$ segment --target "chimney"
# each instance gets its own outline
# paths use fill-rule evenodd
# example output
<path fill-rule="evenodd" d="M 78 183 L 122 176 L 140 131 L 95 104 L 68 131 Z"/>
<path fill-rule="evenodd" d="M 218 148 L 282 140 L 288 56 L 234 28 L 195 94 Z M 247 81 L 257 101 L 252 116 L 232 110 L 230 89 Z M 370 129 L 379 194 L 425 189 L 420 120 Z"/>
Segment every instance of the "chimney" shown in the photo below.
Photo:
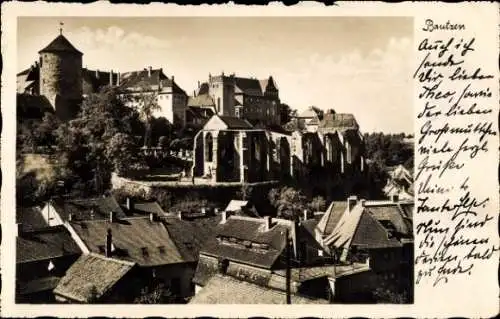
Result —
<path fill-rule="evenodd" d="M 392 202 L 396 203 L 399 202 L 399 195 L 397 194 L 393 194 L 391 197 Z"/>
<path fill-rule="evenodd" d="M 111 257 L 112 243 L 112 235 L 111 230 L 112 229 L 108 228 L 106 237 L 105 254 L 106 257 L 109 258 Z"/>
<path fill-rule="evenodd" d="M 211 73 L 209 73 L 209 81 L 211 81 Z"/>
<path fill-rule="evenodd" d="M 357 196 L 350 196 L 347 201 L 348 207 L 348 211 L 350 212 L 354 207 L 357 203 L 358 199 Z"/>
<path fill-rule="evenodd" d="M 126 203 L 125 205 L 127 210 L 130 211 L 132 210 L 132 199 L 129 197 L 126 198 Z"/>
<path fill-rule="evenodd" d="M 271 229 L 272 225 L 272 220 L 270 216 L 264 216 L 265 227 L 265 231 L 269 231 Z"/>
<path fill-rule="evenodd" d="M 112 223 L 116 222 L 116 216 L 115 212 L 111 211 L 109 213 L 109 222 Z"/>
<path fill-rule="evenodd" d="M 151 76 L 152 67 L 150 65 L 148 68 L 148 77 L 152 77 Z"/>
<path fill-rule="evenodd" d="M 198 81 L 198 90 L 200 87 L 200 81 Z"/>
<path fill-rule="evenodd" d="M 224 71 L 222 71 L 221 74 L 222 77 L 224 77 Z"/>
<path fill-rule="evenodd" d="M 221 215 L 222 217 L 221 223 L 225 223 L 226 222 L 228 217 L 228 213 L 227 211 L 223 211 Z"/>
<path fill-rule="evenodd" d="M 117 81 L 116 85 L 119 86 L 120 84 L 120 80 L 121 74 L 119 71 L 117 74 Z"/>
<path fill-rule="evenodd" d="M 150 222 L 154 222 L 158 220 L 157 219 L 156 213 L 152 212 L 148 215 L 150 215 Z"/>
<path fill-rule="evenodd" d="M 196 95 L 196 90 L 193 90 L 193 97 L 197 96 Z"/>
<path fill-rule="evenodd" d="M 171 77 L 171 81 L 174 82 L 175 78 L 173 74 Z"/>
<path fill-rule="evenodd" d="M 109 85 L 112 86 L 113 86 L 113 70 L 111 70 L 109 74 Z"/>
<path fill-rule="evenodd" d="M 97 68 L 95 71 L 95 76 L 98 80 L 99 76 L 99 71 Z"/>

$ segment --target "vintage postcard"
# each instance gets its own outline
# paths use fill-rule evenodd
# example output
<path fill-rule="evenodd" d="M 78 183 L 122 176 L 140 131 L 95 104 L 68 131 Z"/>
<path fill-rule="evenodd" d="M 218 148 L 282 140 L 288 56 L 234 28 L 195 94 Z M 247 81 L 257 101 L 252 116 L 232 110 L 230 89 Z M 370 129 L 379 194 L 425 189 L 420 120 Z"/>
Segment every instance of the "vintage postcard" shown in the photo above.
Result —
<path fill-rule="evenodd" d="M 1 306 L 2 316 L 215 317 L 400 317 L 495 316 L 499 310 L 498 166 L 499 162 L 499 6 L 493 3 L 411 3 L 341 2 L 334 6 L 306 3 L 288 7 L 278 3 L 262 6 L 215 5 L 209 6 L 21 3 L 2 4 L 2 81 Z"/>

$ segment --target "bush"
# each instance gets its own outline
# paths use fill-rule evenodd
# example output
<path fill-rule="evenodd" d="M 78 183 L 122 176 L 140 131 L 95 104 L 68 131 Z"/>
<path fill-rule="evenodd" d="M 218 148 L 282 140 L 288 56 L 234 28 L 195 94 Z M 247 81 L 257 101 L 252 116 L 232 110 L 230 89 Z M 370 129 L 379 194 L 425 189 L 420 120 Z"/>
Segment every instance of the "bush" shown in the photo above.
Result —
<path fill-rule="evenodd" d="M 309 203 L 309 207 L 312 211 L 319 212 L 325 211 L 326 209 L 327 204 L 325 200 L 322 196 L 317 196 L 312 199 L 313 200 Z"/>

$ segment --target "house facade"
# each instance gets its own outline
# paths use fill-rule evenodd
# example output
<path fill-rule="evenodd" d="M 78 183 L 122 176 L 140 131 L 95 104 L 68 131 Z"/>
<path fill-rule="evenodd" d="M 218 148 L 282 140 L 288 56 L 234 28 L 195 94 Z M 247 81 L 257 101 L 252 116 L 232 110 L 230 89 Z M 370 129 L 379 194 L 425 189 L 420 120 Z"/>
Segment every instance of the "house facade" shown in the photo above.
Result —
<path fill-rule="evenodd" d="M 53 290 L 70 267 L 79 257 L 82 253 L 81 249 L 73 239 L 70 234 L 63 226 L 30 228 L 29 230 L 21 224 L 17 224 L 16 251 L 16 302 L 21 303 L 48 303 L 56 301 Z"/>
<path fill-rule="evenodd" d="M 255 78 L 242 77 L 238 77 L 234 74 L 226 75 L 222 71 L 221 75 L 213 76 L 209 74 L 208 82 L 198 83 L 198 91 L 194 93 L 197 96 L 206 96 L 212 99 L 216 114 L 223 116 L 228 116 L 241 118 L 250 121 L 252 124 L 261 123 L 265 125 L 280 125 L 280 106 L 279 91 L 273 77 L 269 75 L 269 78 L 260 80 Z"/>
<path fill-rule="evenodd" d="M 336 263 L 344 264 L 367 263 L 373 274 L 378 287 L 390 288 L 396 291 L 406 290 L 412 299 L 413 275 L 413 209 L 414 205 L 413 201 L 394 199 L 383 201 L 367 201 L 351 195 L 344 206 L 333 202 L 316 226 L 315 231 L 315 238 L 327 252 L 333 256 Z"/>
<path fill-rule="evenodd" d="M 148 67 L 143 70 L 123 73 L 118 74 L 116 85 L 122 93 L 127 104 L 131 106 L 140 107 L 145 103 L 154 102 L 160 107 L 151 114 L 156 117 L 165 117 L 171 124 L 183 127 L 186 123 L 186 114 L 188 98 L 184 90 L 179 87 L 175 81 L 173 76 L 169 78 L 164 74 L 163 69 L 155 69 Z"/>

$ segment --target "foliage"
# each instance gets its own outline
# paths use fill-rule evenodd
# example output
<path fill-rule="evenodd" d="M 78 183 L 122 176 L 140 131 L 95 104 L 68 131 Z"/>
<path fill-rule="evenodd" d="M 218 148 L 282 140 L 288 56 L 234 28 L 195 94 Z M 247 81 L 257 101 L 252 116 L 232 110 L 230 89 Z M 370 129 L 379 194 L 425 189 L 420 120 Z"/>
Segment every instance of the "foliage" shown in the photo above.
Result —
<path fill-rule="evenodd" d="M 152 141 L 153 117 L 154 112 L 160 110 L 161 108 L 158 103 L 158 94 L 154 91 L 152 91 L 150 87 L 144 83 L 145 84 L 140 84 L 139 94 L 133 97 L 134 101 L 141 118 L 145 122 L 144 142 L 144 146 L 152 146 Z"/>
<path fill-rule="evenodd" d="M 140 295 L 134 301 L 135 304 L 158 304 L 173 303 L 175 300 L 175 298 L 168 288 L 166 288 L 164 284 L 160 283 L 151 287 L 146 287 L 142 290 Z"/>
<path fill-rule="evenodd" d="M 409 164 L 413 167 L 413 145 L 403 143 L 403 139 L 407 137 L 404 133 L 396 134 L 370 133 L 364 135 L 365 145 L 366 157 L 377 163 L 378 165 L 383 167 L 388 166 L 392 166 L 402 164 Z"/>
<path fill-rule="evenodd" d="M 100 194 L 107 188 L 113 168 L 117 163 L 117 157 L 124 155 L 119 152 L 120 143 L 125 143 L 124 147 L 130 151 L 134 142 L 132 137 L 140 133 L 142 128 L 137 111 L 125 105 L 124 101 L 119 97 L 119 92 L 113 89 L 107 89 L 99 93 L 88 96 L 84 101 L 80 112 L 76 118 L 68 123 L 61 124 L 56 131 L 57 149 L 58 156 L 66 161 L 67 167 L 74 177 L 73 190 L 80 196 L 85 196 L 93 194 Z M 130 161 L 128 152 L 122 161 Z"/>
<path fill-rule="evenodd" d="M 289 105 L 282 103 L 280 105 L 280 119 L 282 124 L 286 124 L 287 123 L 291 120 L 293 115 L 294 115 L 293 111 Z"/>
<path fill-rule="evenodd" d="M 169 145 L 169 140 L 167 136 L 160 136 L 158 140 L 158 147 L 163 148 L 161 149 L 166 149 Z"/>
<path fill-rule="evenodd" d="M 272 205 L 276 208 L 278 217 L 287 218 L 285 219 L 295 220 L 299 218 L 307 207 L 305 204 L 306 202 L 306 197 L 301 191 L 287 186 L 280 188 L 275 188 L 271 189 L 268 195 L 269 200 Z"/>
<path fill-rule="evenodd" d="M 327 204 L 325 199 L 321 196 L 317 196 L 312 199 L 312 200 L 308 205 L 310 209 L 316 212 L 321 212 L 326 210 L 326 208 Z"/>
<path fill-rule="evenodd" d="M 110 140 L 105 151 L 105 154 L 113 166 L 116 172 L 120 176 L 126 176 L 128 172 L 135 167 L 141 164 L 141 158 L 137 155 L 138 153 L 137 147 L 134 141 L 133 137 L 128 134 L 124 133 L 116 133 Z"/>
<path fill-rule="evenodd" d="M 377 288 L 373 293 L 373 295 L 377 303 L 385 303 L 400 304 L 404 304 L 409 303 L 409 296 L 407 291 L 398 292 L 393 290 L 380 288 Z"/>
<path fill-rule="evenodd" d="M 189 193 L 186 197 L 178 199 L 171 208 L 172 211 L 195 212 L 200 212 L 202 208 L 213 208 L 213 203 L 209 202 L 207 199 L 201 198 L 198 194 L 194 193 Z"/>
<path fill-rule="evenodd" d="M 241 200 L 250 200 L 252 197 L 254 189 L 253 187 L 245 183 L 241 186 L 241 187 L 239 191 L 237 191 L 236 197 L 240 199 Z"/>
<path fill-rule="evenodd" d="M 156 145 L 160 146 L 160 142 L 163 138 L 162 144 L 166 146 L 168 145 L 168 141 L 172 139 L 173 133 L 173 127 L 171 123 L 167 119 L 163 117 L 157 118 L 151 118 L 151 136 L 150 145 Z"/>
<path fill-rule="evenodd" d="M 24 153 L 29 153 L 40 152 L 47 153 L 48 149 L 56 143 L 56 137 L 54 129 L 60 125 L 59 119 L 52 113 L 47 112 L 41 119 L 27 119 L 19 122 L 17 128 L 17 144 L 16 146 L 18 151 Z"/>

